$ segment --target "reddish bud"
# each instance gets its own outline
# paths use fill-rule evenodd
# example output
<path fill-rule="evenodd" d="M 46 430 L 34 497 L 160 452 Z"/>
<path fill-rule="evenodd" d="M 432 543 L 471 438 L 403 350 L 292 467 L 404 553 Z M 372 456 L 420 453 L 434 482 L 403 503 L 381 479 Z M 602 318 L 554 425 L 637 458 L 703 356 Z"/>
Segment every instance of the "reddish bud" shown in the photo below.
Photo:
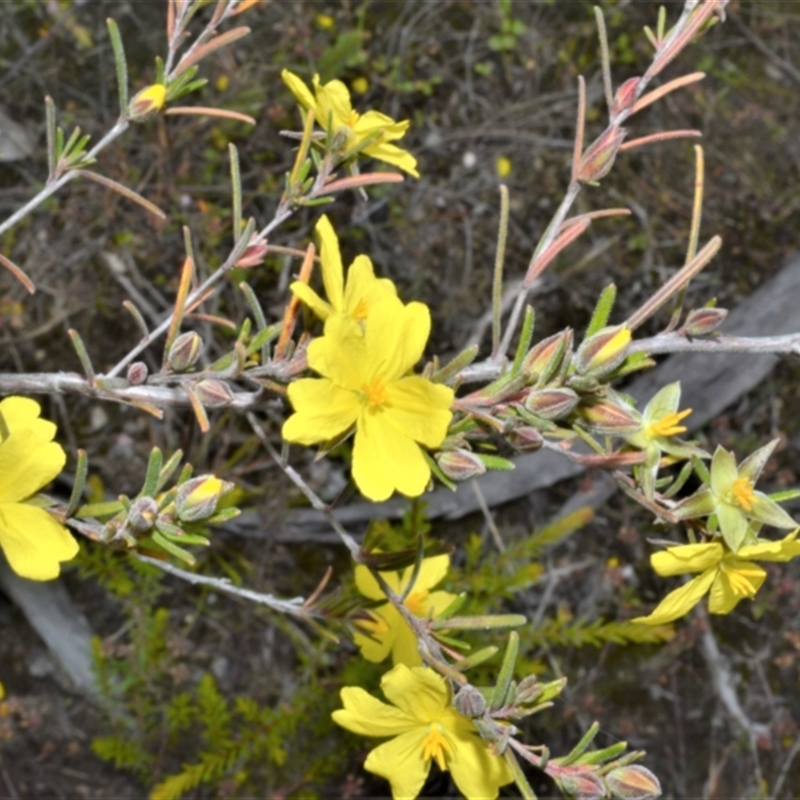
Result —
<path fill-rule="evenodd" d="M 524 407 L 532 413 L 547 420 L 553 420 L 563 418 L 573 411 L 579 401 L 579 397 L 573 390 L 566 388 L 556 388 L 531 391 L 524 400 Z"/>
<path fill-rule="evenodd" d="M 683 333 L 690 337 L 697 337 L 709 334 L 719 326 L 728 314 L 727 309 L 715 308 L 702 308 L 691 311 L 688 315 L 686 322 L 682 328 Z"/>
<path fill-rule="evenodd" d="M 576 179 L 583 183 L 595 182 L 606 176 L 610 172 L 618 152 L 627 134 L 626 129 L 611 125 L 585 152 L 577 168 Z"/>
<path fill-rule="evenodd" d="M 235 266 L 241 268 L 248 268 L 260 265 L 265 259 L 268 249 L 268 244 L 263 240 L 255 242 L 256 234 L 253 234 L 247 247 L 243 253 L 236 262 Z"/>
<path fill-rule="evenodd" d="M 127 372 L 127 379 L 130 384 L 136 386 L 144 384 L 147 379 L 149 371 L 147 366 L 144 362 L 137 361 L 129 365 Z"/>
<path fill-rule="evenodd" d="M 486 473 L 486 467 L 483 461 L 473 453 L 467 450 L 458 448 L 453 450 L 441 452 L 436 459 L 441 470 L 450 480 L 463 481 Z"/>
<path fill-rule="evenodd" d="M 631 340 L 631 330 L 624 326 L 616 326 L 603 329 L 584 341 L 579 348 L 573 362 L 576 371 L 579 375 L 597 377 L 607 374 L 617 368 L 626 358 L 628 346 Z"/>
<path fill-rule="evenodd" d="M 543 442 L 543 436 L 536 428 L 529 426 L 521 426 L 514 429 L 508 434 L 509 443 L 518 450 L 529 451 L 541 449 Z"/>
<path fill-rule="evenodd" d="M 203 345 L 201 337 L 194 331 L 182 334 L 176 338 L 169 350 L 167 361 L 169 367 L 176 372 L 183 372 L 193 367 L 200 355 Z"/>
<path fill-rule="evenodd" d="M 568 797 L 574 800 L 601 800 L 607 796 L 606 789 L 601 778 L 586 767 L 575 767 L 564 775 L 553 776 L 562 792 Z"/>
<path fill-rule="evenodd" d="M 613 117 L 632 107 L 636 100 L 638 86 L 640 82 L 640 78 L 636 77 L 627 80 L 618 88 L 613 101 L 611 112 Z"/>
<path fill-rule="evenodd" d="M 547 383 L 556 373 L 564 360 L 565 353 L 569 351 L 572 345 L 573 335 L 571 329 L 567 329 L 541 341 L 529 351 L 523 362 L 522 370 L 530 382 L 536 381 L 540 384 Z"/>
<path fill-rule="evenodd" d="M 648 769 L 640 765 L 628 765 L 610 771 L 605 777 L 606 786 L 612 797 L 616 800 L 653 800 L 661 795 L 661 788 L 657 777 Z"/>
<path fill-rule="evenodd" d="M 578 414 L 591 430 L 597 433 L 611 435 L 629 435 L 639 431 L 641 427 L 641 423 L 635 419 L 624 409 L 609 402 L 601 402 L 592 405 L 580 406 Z"/>
<path fill-rule="evenodd" d="M 200 381 L 194 385 L 194 391 L 201 404 L 205 406 L 219 406 L 226 405 L 232 402 L 234 398 L 233 392 L 224 382 L 212 379 L 208 379 Z"/>

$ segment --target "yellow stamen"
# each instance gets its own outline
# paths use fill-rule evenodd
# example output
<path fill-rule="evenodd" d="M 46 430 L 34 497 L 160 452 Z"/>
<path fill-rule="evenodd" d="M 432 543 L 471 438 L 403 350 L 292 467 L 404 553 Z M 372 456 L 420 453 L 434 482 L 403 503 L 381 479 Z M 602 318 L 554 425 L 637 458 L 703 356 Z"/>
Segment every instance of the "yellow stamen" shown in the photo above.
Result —
<path fill-rule="evenodd" d="M 762 574 L 758 568 L 731 568 L 722 566 L 727 576 L 729 584 L 733 592 L 740 597 L 753 597 L 757 590 L 753 583 L 749 578 L 757 578 Z"/>
<path fill-rule="evenodd" d="M 374 379 L 370 384 L 364 384 L 361 388 L 361 392 L 363 393 L 365 402 L 369 409 L 377 409 L 387 404 L 389 397 L 386 387 L 378 379 Z"/>
<path fill-rule="evenodd" d="M 417 616 L 421 616 L 424 611 L 423 603 L 427 598 L 429 593 L 428 590 L 421 590 L 419 591 L 411 592 L 406 599 L 404 604 L 409 611 Z"/>
<path fill-rule="evenodd" d="M 351 109 L 349 117 L 346 121 L 346 125 L 350 128 L 353 129 L 357 123 L 360 117 L 359 113 L 355 110 Z"/>
<path fill-rule="evenodd" d="M 677 435 L 686 432 L 687 427 L 677 424 L 683 419 L 692 413 L 692 409 L 687 409 L 680 412 L 669 412 L 659 419 L 651 423 L 647 428 L 647 435 L 651 438 L 659 436 L 666 437 Z"/>
<path fill-rule="evenodd" d="M 389 630 L 389 626 L 382 616 L 366 612 L 369 616 L 369 619 L 363 618 L 358 618 L 353 621 L 355 625 L 369 634 L 375 636 L 385 635 Z"/>
<path fill-rule="evenodd" d="M 444 733 L 443 726 L 439 723 L 432 723 L 428 733 L 421 743 L 423 748 L 423 758 L 428 760 L 434 757 L 440 769 L 447 770 L 445 754 L 452 756 L 453 752 L 453 748 Z"/>
<path fill-rule="evenodd" d="M 747 512 L 751 511 L 756 500 L 755 493 L 753 489 L 753 483 L 746 477 L 739 477 L 733 483 L 731 493 L 735 501 L 741 508 Z"/>
<path fill-rule="evenodd" d="M 356 307 L 352 310 L 352 315 L 355 320 L 359 322 L 363 322 L 366 318 L 368 314 L 368 306 L 363 298 L 358 301 Z"/>

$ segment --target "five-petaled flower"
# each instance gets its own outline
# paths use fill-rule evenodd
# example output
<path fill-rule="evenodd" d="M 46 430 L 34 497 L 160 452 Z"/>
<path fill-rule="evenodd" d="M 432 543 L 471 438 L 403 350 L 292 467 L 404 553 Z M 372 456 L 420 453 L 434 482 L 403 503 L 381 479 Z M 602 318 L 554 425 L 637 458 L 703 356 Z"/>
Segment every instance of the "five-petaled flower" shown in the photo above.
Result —
<path fill-rule="evenodd" d="M 754 490 L 754 486 L 777 442 L 776 439 L 753 453 L 737 467 L 734 455 L 720 447 L 714 453 L 710 468 L 710 487 L 702 489 L 677 505 L 673 512 L 682 520 L 715 514 L 723 538 L 729 549 L 735 552 L 742 546 L 751 530 L 751 522 L 758 527 L 763 524 L 785 529 L 795 528 L 796 523 L 787 513 L 764 493 Z"/>
<path fill-rule="evenodd" d="M 784 562 L 800 555 L 800 542 L 795 541 L 799 528 L 780 541 L 762 541 L 742 547 L 734 553 L 720 541 L 672 547 L 651 556 L 651 565 L 661 577 L 700 572 L 697 577 L 667 595 L 650 615 L 632 620 L 650 625 L 661 625 L 682 617 L 696 605 L 705 594 L 709 592 L 709 611 L 714 614 L 729 614 L 742 599 L 754 597 L 766 578 L 765 570 L 753 562 L 760 561 Z"/>
<path fill-rule="evenodd" d="M 290 288 L 320 319 L 325 320 L 333 313 L 344 314 L 360 322 L 365 320 L 372 306 L 382 297 L 396 294 L 395 286 L 390 280 L 376 278 L 371 260 L 367 255 L 358 255 L 349 267 L 346 282 L 337 236 L 327 216 L 322 215 L 315 228 L 320 244 L 320 257 L 323 283 L 328 300 L 324 300 L 307 284 L 301 281 L 295 281 Z"/>
<path fill-rule="evenodd" d="M 395 800 L 416 798 L 423 785 L 434 759 L 442 770 L 449 770 L 459 790 L 470 800 L 489 800 L 498 796 L 499 788 L 513 780 L 509 767 L 502 757 L 492 754 L 478 733 L 473 721 L 462 715 L 452 706 L 451 694 L 445 679 L 429 668 L 399 664 L 383 676 L 380 688 L 392 705 L 384 704 L 359 687 L 345 687 L 340 691 L 344 709 L 332 712 L 335 723 L 357 734 L 378 737 L 395 737 L 370 751 L 364 766 L 367 770 L 388 779 Z"/>
<path fill-rule="evenodd" d="M 314 95 L 299 77 L 285 68 L 282 72 L 282 79 L 304 110 L 313 109 L 316 122 L 330 135 L 333 142 L 340 141 L 341 161 L 347 161 L 360 152 L 379 160 L 397 167 L 415 177 L 419 177 L 416 167 L 416 160 L 411 154 L 390 143 L 403 137 L 411 123 L 407 120 L 397 122 L 378 111 L 368 111 L 361 115 L 352 108 L 350 94 L 345 84 L 338 80 L 333 80 L 323 85 L 316 74 L 313 79 Z"/>
<path fill-rule="evenodd" d="M 45 500 L 35 496 L 41 488 L 52 481 L 62 470 L 66 461 L 66 454 L 60 445 L 52 441 L 56 431 L 56 424 L 40 418 L 40 405 L 29 398 L 13 396 L 0 401 L 0 526 L 0 545 L 12 569 L 22 577 L 40 581 L 54 579 L 59 575 L 60 562 L 72 559 L 78 552 L 78 545 L 73 536 L 44 509 Z"/>
<path fill-rule="evenodd" d="M 283 424 L 282 433 L 286 441 L 309 445 L 334 439 L 354 425 L 353 477 L 362 494 L 374 501 L 386 500 L 395 490 L 412 497 L 421 495 L 430 481 L 430 467 L 420 447 L 436 448 L 443 442 L 452 416 L 451 405 L 455 396 L 451 388 L 408 373 L 421 356 L 430 332 L 430 314 L 426 305 L 416 302 L 404 305 L 396 296 L 387 295 L 374 304 L 364 327 L 353 319 L 340 314 L 331 315 L 325 323 L 324 335 L 310 342 L 307 353 L 309 367 L 324 377 L 299 379 L 288 387 L 288 397 L 296 412 Z"/>
<path fill-rule="evenodd" d="M 404 663 L 408 666 L 422 666 L 422 660 L 418 649 L 416 636 L 395 606 L 389 602 L 368 611 L 371 619 L 358 621 L 357 625 L 369 635 L 355 634 L 354 639 L 365 659 L 377 663 L 383 661 L 391 651 L 394 664 Z M 405 607 L 414 615 L 421 618 L 434 618 L 441 613 L 456 599 L 456 595 L 443 591 L 429 591 L 446 576 L 450 563 L 449 556 L 445 554 L 423 559 L 415 582 L 404 602 Z M 358 565 L 355 571 L 356 584 L 362 595 L 373 600 L 384 600 L 386 596 L 375 578 L 366 566 Z M 399 597 L 406 591 L 414 571 L 412 566 L 401 572 L 380 572 L 381 576 Z"/>

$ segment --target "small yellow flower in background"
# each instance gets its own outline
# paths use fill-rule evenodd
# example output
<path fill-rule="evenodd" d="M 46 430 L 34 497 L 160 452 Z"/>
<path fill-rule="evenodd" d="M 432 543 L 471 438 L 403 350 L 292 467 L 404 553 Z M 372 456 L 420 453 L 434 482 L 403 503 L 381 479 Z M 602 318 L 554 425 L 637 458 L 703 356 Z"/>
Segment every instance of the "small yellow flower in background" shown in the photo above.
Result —
<path fill-rule="evenodd" d="M 138 122 L 143 121 L 155 114 L 163 108 L 166 102 L 167 92 L 167 88 L 161 84 L 153 84 L 139 91 L 130 101 L 127 114 L 129 119 Z"/>
<path fill-rule="evenodd" d="M 66 455 L 61 446 L 52 441 L 56 432 L 56 424 L 39 418 L 41 410 L 39 404 L 28 398 L 12 396 L 0 401 L 0 539 L 0 544 L 11 567 L 20 576 L 33 580 L 51 580 L 59 575 L 61 562 L 71 560 L 79 552 L 78 544 L 66 528 L 57 522 L 44 508 L 39 506 L 34 495 L 60 473 L 66 462 Z"/>
<path fill-rule="evenodd" d="M 369 82 L 367 78 L 361 76 L 354 79 L 351 84 L 352 89 L 358 94 L 364 95 L 368 91 L 369 87 Z"/>
<path fill-rule="evenodd" d="M 364 765 L 367 770 L 389 780 L 394 800 L 411 800 L 417 797 L 427 777 L 433 760 L 444 770 L 449 770 L 460 792 L 469 800 L 491 800 L 498 796 L 499 788 L 514 781 L 504 758 L 492 754 L 477 732 L 474 723 L 452 707 L 450 690 L 444 679 L 430 668 L 418 667 L 410 668 L 401 663 L 384 675 L 381 681 L 381 690 L 391 705 L 381 702 L 359 687 L 345 687 L 340 691 L 344 708 L 333 712 L 332 717 L 337 724 L 357 734 L 376 737 L 394 737 L 370 751 Z"/>
<path fill-rule="evenodd" d="M 692 573 L 700 573 L 697 577 L 667 595 L 650 615 L 636 618 L 631 621 L 652 625 L 662 625 L 684 616 L 709 592 L 709 611 L 714 614 L 729 614 L 742 599 L 754 597 L 766 578 L 765 570 L 753 562 L 760 561 L 786 562 L 800 554 L 800 542 L 794 541 L 800 529 L 796 529 L 781 541 L 765 541 L 741 547 L 735 554 L 720 542 L 686 545 L 669 548 L 651 556 L 651 565 L 660 576 L 671 576 Z"/>
<path fill-rule="evenodd" d="M 397 609 L 390 602 L 369 610 L 374 620 L 357 623 L 371 636 L 355 634 L 354 639 L 365 659 L 377 663 L 383 661 L 391 651 L 395 665 L 400 663 L 410 666 L 422 666 L 422 661 L 414 634 Z M 456 599 L 456 595 L 443 591 L 430 592 L 446 575 L 450 565 L 450 557 L 445 554 L 424 559 L 413 587 L 403 604 L 418 618 L 434 618 L 440 614 Z M 358 565 L 355 571 L 356 585 L 362 595 L 373 600 L 381 600 L 386 598 L 374 576 L 366 566 Z M 381 576 L 397 595 L 403 595 L 413 574 L 413 567 L 408 567 L 402 572 L 380 572 Z"/>
<path fill-rule="evenodd" d="M 453 389 L 408 373 L 421 357 L 430 332 L 430 314 L 426 305 L 416 302 L 405 305 L 395 296 L 386 295 L 373 305 L 364 328 L 350 317 L 339 314 L 328 316 L 323 335 L 310 343 L 307 353 L 309 367 L 324 377 L 300 379 L 289 386 L 288 397 L 296 412 L 283 424 L 282 434 L 286 441 L 309 445 L 334 439 L 355 425 L 352 472 L 357 486 L 372 501 L 384 501 L 396 490 L 410 497 L 421 495 L 430 480 L 430 468 L 420 447 L 436 448 L 444 441 L 452 415 Z"/>
<path fill-rule="evenodd" d="M 352 108 L 349 91 L 344 83 L 334 80 L 322 85 L 317 74 L 313 79 L 314 96 L 300 77 L 287 70 L 282 70 L 282 79 L 304 110 L 313 109 L 317 124 L 334 136 L 341 135 L 345 137 L 343 160 L 366 139 L 372 139 L 361 152 L 376 159 L 395 166 L 415 177 L 419 177 L 416 167 L 416 160 L 410 153 L 390 143 L 403 137 L 411 123 L 407 120 L 398 122 L 377 111 L 370 111 L 360 114 Z"/>
<path fill-rule="evenodd" d="M 229 77 L 223 74 L 219 76 L 215 82 L 215 87 L 218 91 L 223 92 L 228 88 L 229 84 Z"/>
<path fill-rule="evenodd" d="M 291 284 L 291 291 L 305 303 L 320 319 L 325 320 L 333 313 L 343 314 L 361 322 L 365 320 L 371 307 L 383 296 L 396 296 L 395 286 L 390 280 L 376 278 L 371 260 L 365 255 L 358 255 L 349 267 L 346 283 L 338 240 L 329 219 L 323 215 L 315 227 L 319 240 L 323 283 L 328 300 L 327 302 L 305 283 L 297 281 Z"/>
<path fill-rule="evenodd" d="M 502 179 L 511 174 L 513 167 L 511 160 L 505 156 L 499 156 L 496 160 L 495 165 L 497 176 Z"/>
<path fill-rule="evenodd" d="M 318 14 L 315 19 L 318 26 L 325 30 L 329 30 L 335 27 L 335 19 L 331 16 L 327 14 Z"/>

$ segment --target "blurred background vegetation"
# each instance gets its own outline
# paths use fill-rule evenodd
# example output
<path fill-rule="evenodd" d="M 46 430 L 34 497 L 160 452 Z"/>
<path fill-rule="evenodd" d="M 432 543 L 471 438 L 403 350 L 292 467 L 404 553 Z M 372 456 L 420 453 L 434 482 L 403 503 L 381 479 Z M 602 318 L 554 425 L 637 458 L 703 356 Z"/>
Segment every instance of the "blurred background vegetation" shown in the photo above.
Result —
<path fill-rule="evenodd" d="M 448 0 L 259 3 L 241 19 L 253 33 L 203 63 L 209 83 L 198 101 L 251 114 L 257 126 L 195 117 L 159 118 L 132 131 L 100 156 L 99 171 L 138 190 L 169 213 L 166 224 L 157 224 L 138 207 L 93 184 L 74 182 L 0 241 L 39 287 L 32 298 L 6 276 L 0 279 L 0 369 L 4 371 L 79 370 L 65 329 L 78 328 L 100 370 L 113 364 L 139 336 L 120 304 L 135 290 L 155 316 L 169 309 L 183 256 L 182 225 L 192 229 L 201 273 L 215 269 L 231 245 L 228 142 L 240 148 L 247 215 L 271 217 L 294 153 L 278 130 L 299 128 L 297 109 L 279 77 L 281 68 L 347 82 L 357 107 L 413 120 L 404 145 L 419 158 L 420 180 L 371 190 L 368 202 L 347 194 L 328 207 L 347 258 L 365 251 L 408 299 L 422 299 L 433 307 L 435 352 L 445 357 L 485 333 L 502 180 L 512 192 L 507 280 L 519 278 L 567 183 L 580 73 L 588 80 L 590 135 L 602 130 L 604 113 L 592 3 Z M 340 644 L 264 610 L 171 579 L 89 545 L 65 583 L 98 634 L 96 660 L 105 698 L 100 709 L 60 688 L 38 668 L 43 650 L 13 605 L 0 597 L 0 677 L 12 702 L 0 724 L 0 792 L 12 797 L 137 797 L 159 785 L 160 796 L 380 796 L 385 786 L 358 769 L 369 744 L 333 728 L 329 715 L 343 683 L 374 685 L 381 670 L 358 659 L 344 634 Z M 564 701 L 537 722 L 528 739 L 564 753 L 594 718 L 602 722 L 601 746 L 623 738 L 650 753 L 645 763 L 661 777 L 667 797 L 766 797 L 778 781 L 786 798 L 800 782 L 799 740 L 800 566 L 784 564 L 754 602 L 713 625 L 739 678 L 738 694 L 751 716 L 772 726 L 753 752 L 720 707 L 697 649 L 698 627 L 684 622 L 668 644 L 615 645 L 598 625 L 628 619 L 667 590 L 647 566 L 649 519 L 622 497 L 544 543 L 534 538 L 576 487 L 565 486 L 492 510 L 507 553 L 498 554 L 483 516 L 434 525 L 432 533 L 457 546 L 450 590 L 471 589 L 477 608 L 503 606 L 536 617 L 523 658 L 526 668 L 571 679 Z M 703 231 L 724 237 L 723 252 L 691 289 L 730 308 L 783 267 L 800 231 L 800 62 L 800 10 L 794 2 L 731 2 L 728 20 L 687 51 L 666 76 L 703 69 L 707 80 L 669 96 L 635 119 L 636 135 L 666 128 L 702 129 L 707 162 Z M 197 468 L 236 481 L 257 525 L 218 532 L 198 568 L 283 597 L 310 594 L 329 564 L 350 596 L 350 567 L 342 549 L 285 525 L 287 511 L 301 502 L 239 419 L 219 412 L 203 438 L 189 412 L 168 412 L 163 423 L 130 409 L 74 397 L 43 399 L 67 449 L 87 448 L 97 498 L 138 491 L 150 447 L 183 448 Z M 46 173 L 43 97 L 53 96 L 63 126 L 78 125 L 96 141 L 117 117 L 113 60 L 104 20 L 113 15 L 123 32 L 134 91 L 154 80 L 153 59 L 163 49 L 165 4 L 158 2 L 7 0 L 0 23 L 0 112 L 19 127 L 31 154 L 0 163 L 0 215 L 5 218 L 35 192 Z M 681 264 L 690 220 L 694 169 L 691 143 L 670 142 L 620 157 L 611 176 L 580 197 L 578 212 L 606 205 L 630 207 L 631 218 L 597 222 L 558 262 L 536 289 L 537 336 L 585 326 L 600 290 L 612 280 L 620 289 L 619 316 L 636 307 Z M 767 478 L 776 486 L 796 485 L 798 367 L 785 360 L 774 375 L 702 434 L 710 447 L 752 448 L 778 434 L 784 442 Z M 642 72 L 651 54 L 641 26 L 655 24 L 656 3 L 605 0 L 615 84 Z M 296 262 L 272 255 L 246 278 L 277 318 Z M 271 240 L 291 247 L 308 241 L 318 210 L 294 216 Z M 341 464 L 308 472 L 315 489 L 335 494 L 345 483 Z M 404 542 L 427 524 L 421 504 L 386 534 Z M 239 319 L 247 310 L 232 290 L 208 310 Z M 446 776 L 434 776 L 425 792 L 442 796 L 452 792 Z M 540 781 L 540 797 L 556 795 Z"/>

